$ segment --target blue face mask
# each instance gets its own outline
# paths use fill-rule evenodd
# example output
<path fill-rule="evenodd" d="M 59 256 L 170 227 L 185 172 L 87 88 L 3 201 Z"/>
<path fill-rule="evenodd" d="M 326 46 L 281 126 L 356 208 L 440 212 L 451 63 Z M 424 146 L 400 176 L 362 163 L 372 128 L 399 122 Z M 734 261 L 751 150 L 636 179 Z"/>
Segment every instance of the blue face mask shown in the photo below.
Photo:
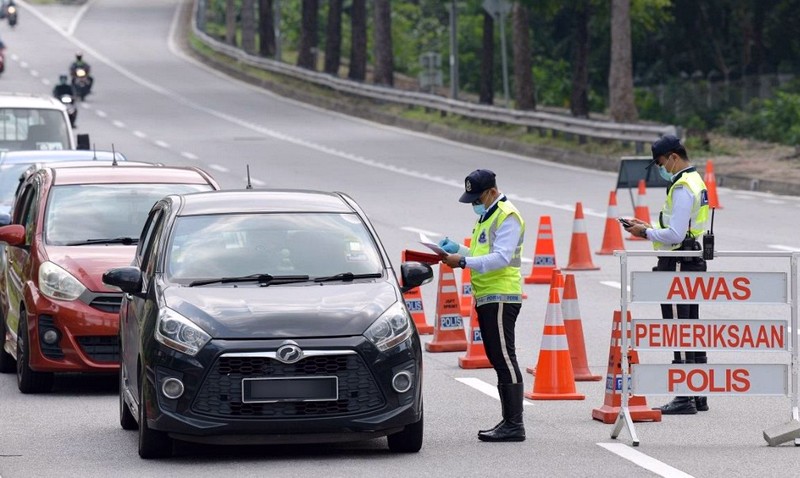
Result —
<path fill-rule="evenodd" d="M 659 165 L 658 168 L 659 175 L 665 180 L 671 182 L 672 180 L 673 175 L 669 172 L 667 170 L 665 166 L 666 165 Z"/>
<path fill-rule="evenodd" d="M 483 216 L 486 212 L 486 208 L 484 204 L 480 203 L 481 204 L 473 205 L 473 209 L 475 213 L 479 216 Z"/>

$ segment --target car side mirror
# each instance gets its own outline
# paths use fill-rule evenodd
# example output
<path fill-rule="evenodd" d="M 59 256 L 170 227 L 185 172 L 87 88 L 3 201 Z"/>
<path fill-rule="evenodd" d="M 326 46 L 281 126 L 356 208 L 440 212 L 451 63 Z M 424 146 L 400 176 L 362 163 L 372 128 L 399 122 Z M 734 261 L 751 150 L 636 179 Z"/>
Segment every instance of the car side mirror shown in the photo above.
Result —
<path fill-rule="evenodd" d="M 117 287 L 126 293 L 136 295 L 141 293 L 142 285 L 142 271 L 137 267 L 127 266 L 125 267 L 114 268 L 105 272 L 102 276 L 103 283 L 112 286 Z"/>
<path fill-rule="evenodd" d="M 11 224 L 11 215 L 7 213 L 0 213 L 0 226 L 5 226 Z"/>
<path fill-rule="evenodd" d="M 402 264 L 401 265 L 401 270 L 402 284 L 401 291 L 404 293 L 431 281 L 433 277 L 433 271 L 431 265 L 420 262 L 407 262 Z"/>
<path fill-rule="evenodd" d="M 24 226 L 16 224 L 11 224 L 0 227 L 0 242 L 4 242 L 11 246 L 20 246 L 25 244 L 25 230 Z"/>
<path fill-rule="evenodd" d="M 90 139 L 89 134 L 76 134 L 77 139 L 76 150 L 90 150 L 91 148 L 90 143 Z"/>

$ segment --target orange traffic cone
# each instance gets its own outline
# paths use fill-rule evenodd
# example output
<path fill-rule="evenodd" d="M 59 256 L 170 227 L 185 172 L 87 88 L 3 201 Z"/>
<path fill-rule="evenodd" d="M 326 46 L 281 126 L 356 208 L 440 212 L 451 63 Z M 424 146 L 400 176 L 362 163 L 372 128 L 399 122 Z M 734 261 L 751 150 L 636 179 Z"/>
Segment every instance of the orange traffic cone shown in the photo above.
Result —
<path fill-rule="evenodd" d="M 621 225 L 618 220 L 616 191 L 611 191 L 609 201 L 605 231 L 601 249 L 595 254 L 604 255 L 612 255 L 614 250 L 624 250 L 621 229 Z"/>
<path fill-rule="evenodd" d="M 433 352 L 463 351 L 467 349 L 466 339 L 460 307 L 457 287 L 453 269 L 442 262 L 440 268 L 436 315 L 433 340 L 425 344 L 426 351 Z"/>
<path fill-rule="evenodd" d="M 552 225 L 550 216 L 545 215 L 540 217 L 532 269 L 530 275 L 525 278 L 525 283 L 548 284 L 551 278 L 551 272 L 556 266 L 555 248 L 554 243 Z"/>
<path fill-rule="evenodd" d="M 585 395 L 577 394 L 562 315 L 558 289 L 551 287 L 549 303 L 548 303 L 536 374 L 532 392 L 525 393 L 525 397 L 534 400 L 585 400 Z"/>
<path fill-rule="evenodd" d="M 708 195 L 709 207 L 712 208 L 717 208 L 721 209 L 722 207 L 718 199 L 716 188 L 716 182 L 714 170 L 713 163 L 710 159 L 706 164 L 706 170 L 704 176 L 704 182 L 706 183 Z"/>
<path fill-rule="evenodd" d="M 561 295 L 562 297 L 564 286 L 564 278 L 562 274 L 560 269 L 556 268 L 552 270 L 550 285 L 551 289 L 557 290 L 560 299 Z M 536 366 L 526 367 L 526 372 L 536 376 Z"/>
<path fill-rule="evenodd" d="M 584 218 L 583 210 L 581 202 L 577 202 L 575 212 L 572 237 L 568 265 L 563 269 L 568 270 L 598 270 L 599 268 L 592 261 L 589 243 Z"/>
<path fill-rule="evenodd" d="M 461 278 L 461 288 L 460 303 L 461 315 L 464 317 L 470 317 L 473 306 L 473 301 L 471 285 L 471 276 L 470 269 L 466 267 L 462 269 Z M 464 243 L 468 248 L 471 244 L 471 238 L 466 238 Z"/>
<path fill-rule="evenodd" d="M 427 324 L 421 292 L 418 286 L 402 294 L 407 307 L 412 316 L 414 322 L 419 335 L 427 335 L 433 333 L 433 326 Z M 405 249 L 401 253 L 401 263 L 407 261 L 407 255 Z"/>
<path fill-rule="evenodd" d="M 592 418 L 608 424 L 615 423 L 621 407 L 622 374 L 621 363 L 621 311 L 617 310 L 614 312 L 610 347 L 604 404 L 600 407 L 592 410 Z M 647 406 L 645 396 L 630 395 L 628 401 L 629 410 L 633 421 L 648 421 L 661 422 L 661 413 L 659 409 L 654 410 Z M 629 364 L 638 363 L 638 355 L 636 351 L 631 349 L 629 353 Z M 631 322 L 631 315 L 628 311 L 627 322 Z M 627 333 L 630 338 L 630 328 L 626 326 Z"/>
<path fill-rule="evenodd" d="M 638 191 L 636 205 L 634 209 L 634 217 L 644 222 L 649 224 L 651 220 L 649 209 L 646 202 L 646 183 L 644 179 L 640 179 L 638 185 Z M 644 241 L 644 238 L 630 234 L 626 239 L 627 240 Z"/>
<path fill-rule="evenodd" d="M 477 312 L 473 304 L 471 307 L 470 320 L 470 336 L 466 355 L 458 358 L 459 367 L 463 369 L 492 368 L 492 366 L 486 354 L 477 315 Z"/>
<path fill-rule="evenodd" d="M 562 309 L 563 317 L 574 375 L 576 381 L 599 381 L 601 376 L 592 374 L 588 367 L 583 329 L 580 314 L 574 275 L 572 274 L 566 274 L 564 281 L 564 287 L 562 303 Z"/>

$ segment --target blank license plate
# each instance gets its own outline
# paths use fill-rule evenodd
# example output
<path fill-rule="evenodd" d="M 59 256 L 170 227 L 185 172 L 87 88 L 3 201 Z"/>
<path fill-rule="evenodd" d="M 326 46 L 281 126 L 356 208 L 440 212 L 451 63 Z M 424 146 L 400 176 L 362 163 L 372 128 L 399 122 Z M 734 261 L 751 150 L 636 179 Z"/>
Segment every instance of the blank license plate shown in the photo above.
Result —
<path fill-rule="evenodd" d="M 282 378 L 242 379 L 242 399 L 243 403 L 323 401 L 334 401 L 338 399 L 338 376 L 328 377 L 300 377 Z"/>

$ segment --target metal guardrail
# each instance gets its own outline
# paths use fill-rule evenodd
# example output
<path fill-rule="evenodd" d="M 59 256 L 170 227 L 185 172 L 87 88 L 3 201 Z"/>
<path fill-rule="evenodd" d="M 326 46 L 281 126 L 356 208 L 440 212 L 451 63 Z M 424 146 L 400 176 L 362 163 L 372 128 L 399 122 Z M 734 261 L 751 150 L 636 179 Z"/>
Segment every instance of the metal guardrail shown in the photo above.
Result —
<path fill-rule="evenodd" d="M 226 55 L 244 64 L 328 88 L 346 94 L 409 106 L 415 106 L 474 119 L 527 127 L 529 129 L 549 130 L 573 135 L 581 139 L 586 137 L 636 143 L 637 152 L 641 152 L 643 143 L 651 142 L 666 134 L 677 134 L 676 126 L 620 123 L 584 119 L 544 112 L 515 110 L 449 99 L 435 95 L 360 83 L 301 68 L 274 60 L 249 54 L 240 49 L 216 40 L 198 27 L 198 2 L 195 2 L 191 25 L 194 35 L 213 51 Z"/>

